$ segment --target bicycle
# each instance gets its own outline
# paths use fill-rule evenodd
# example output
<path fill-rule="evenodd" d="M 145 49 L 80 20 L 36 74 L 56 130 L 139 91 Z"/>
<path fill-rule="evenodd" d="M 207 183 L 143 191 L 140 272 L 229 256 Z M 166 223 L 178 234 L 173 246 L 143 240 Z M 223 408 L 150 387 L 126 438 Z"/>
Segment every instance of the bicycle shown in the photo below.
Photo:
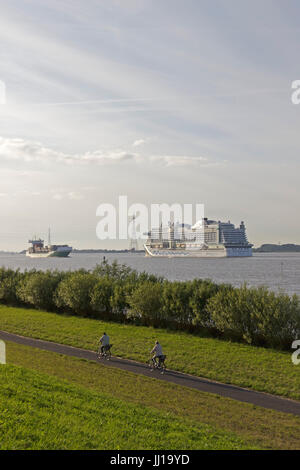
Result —
<path fill-rule="evenodd" d="M 100 359 L 105 358 L 103 359 L 110 360 L 111 356 L 111 348 L 113 345 L 111 344 L 103 347 L 103 352 L 101 351 L 101 347 L 103 346 L 99 346 L 97 353 L 97 358 Z"/>
<path fill-rule="evenodd" d="M 148 363 L 149 367 L 152 371 L 155 370 L 160 370 L 161 374 L 165 374 L 164 373 L 166 369 L 165 361 L 167 356 L 163 355 L 158 357 L 158 361 L 154 358 L 151 357 Z"/>

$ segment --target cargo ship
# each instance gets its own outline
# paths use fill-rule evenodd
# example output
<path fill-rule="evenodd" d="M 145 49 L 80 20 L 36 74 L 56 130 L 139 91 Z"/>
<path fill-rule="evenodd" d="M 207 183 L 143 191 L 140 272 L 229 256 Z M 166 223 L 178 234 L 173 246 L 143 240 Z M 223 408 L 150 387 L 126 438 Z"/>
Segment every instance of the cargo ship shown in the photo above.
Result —
<path fill-rule="evenodd" d="M 216 221 L 203 218 L 193 226 L 187 224 L 171 223 L 163 228 L 162 224 L 157 228 L 152 229 L 148 234 L 148 238 L 144 246 L 146 256 L 159 257 L 198 257 L 205 258 L 244 257 L 248 257 L 252 256 L 252 244 L 247 241 L 246 230 L 244 221 L 237 227 L 229 221 L 227 222 Z"/>
<path fill-rule="evenodd" d="M 31 246 L 26 252 L 26 256 L 33 258 L 57 257 L 68 257 L 73 248 L 68 245 L 61 245 L 51 244 L 50 239 L 50 230 L 49 232 L 49 238 L 48 245 L 44 246 L 44 241 L 40 238 L 35 237 L 27 242 L 31 244 Z"/>

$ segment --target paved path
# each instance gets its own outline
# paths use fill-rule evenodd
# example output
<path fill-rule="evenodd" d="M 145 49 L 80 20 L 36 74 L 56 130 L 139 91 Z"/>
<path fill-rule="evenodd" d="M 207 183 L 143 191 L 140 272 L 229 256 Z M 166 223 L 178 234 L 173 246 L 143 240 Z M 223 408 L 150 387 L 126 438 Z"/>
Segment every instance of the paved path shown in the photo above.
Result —
<path fill-rule="evenodd" d="M 232 385 L 222 383 L 174 371 L 168 370 L 163 375 L 156 371 L 151 371 L 147 365 L 138 362 L 116 357 L 112 357 L 110 361 L 101 360 L 101 364 L 105 366 L 114 367 L 135 373 L 184 386 L 202 391 L 224 396 L 238 401 L 250 403 L 262 407 L 300 416 L 300 402 L 275 396 L 270 394 L 255 391 Z M 0 339 L 49 351 L 74 357 L 82 358 L 93 361 L 97 360 L 95 352 L 47 341 L 30 338 L 5 332 L 0 330 Z"/>

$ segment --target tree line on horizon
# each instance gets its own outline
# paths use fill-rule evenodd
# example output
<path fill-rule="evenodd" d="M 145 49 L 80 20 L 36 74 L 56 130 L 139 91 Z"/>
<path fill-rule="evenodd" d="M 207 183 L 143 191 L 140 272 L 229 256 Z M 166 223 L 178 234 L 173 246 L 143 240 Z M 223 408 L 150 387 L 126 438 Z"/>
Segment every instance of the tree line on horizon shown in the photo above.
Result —
<path fill-rule="evenodd" d="M 259 287 L 249 287 L 245 284 L 240 287 L 234 287 L 229 284 L 217 284 L 208 279 L 196 279 L 189 281 L 169 281 L 161 277 L 144 272 L 140 273 L 123 264 L 115 262 L 110 264 L 105 260 L 92 270 L 80 269 L 76 271 L 43 271 L 33 270 L 22 272 L 4 267 L 0 268 L 0 302 L 9 306 L 30 307 L 65 314 L 77 315 L 109 321 L 125 322 L 140 325 L 180 330 L 263 346 L 281 349 L 290 349 L 292 341 L 300 338 L 300 304 L 298 295 L 290 296 L 282 292 L 276 293 L 263 286 Z"/>

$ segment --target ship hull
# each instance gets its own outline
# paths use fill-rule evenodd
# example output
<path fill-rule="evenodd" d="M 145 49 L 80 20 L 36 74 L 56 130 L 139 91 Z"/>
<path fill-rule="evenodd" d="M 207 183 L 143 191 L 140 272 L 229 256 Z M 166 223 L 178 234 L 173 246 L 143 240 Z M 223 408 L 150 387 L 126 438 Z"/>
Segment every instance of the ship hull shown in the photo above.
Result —
<path fill-rule="evenodd" d="M 225 247 L 213 249 L 159 249 L 151 247 L 148 245 L 144 245 L 145 253 L 146 256 L 154 257 L 173 258 L 217 258 L 240 257 L 252 257 L 252 247 Z"/>
<path fill-rule="evenodd" d="M 61 257 L 65 258 L 68 257 L 71 251 L 71 250 L 69 251 L 52 251 L 45 253 L 30 253 L 26 252 L 26 256 L 32 258 L 42 258 L 57 257 Z"/>

